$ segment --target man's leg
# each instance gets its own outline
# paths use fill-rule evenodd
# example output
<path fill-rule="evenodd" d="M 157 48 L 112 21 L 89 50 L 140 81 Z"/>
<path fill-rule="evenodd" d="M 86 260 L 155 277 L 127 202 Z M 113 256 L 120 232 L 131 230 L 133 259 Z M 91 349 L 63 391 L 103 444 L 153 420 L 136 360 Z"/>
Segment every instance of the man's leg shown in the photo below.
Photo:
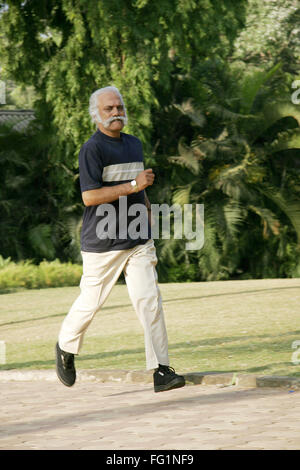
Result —
<path fill-rule="evenodd" d="M 165 325 L 161 294 L 158 286 L 156 269 L 157 259 L 153 239 L 144 245 L 139 247 L 128 259 L 124 269 L 124 272 L 129 294 L 137 314 L 144 328 L 146 359 L 147 369 L 155 369 L 153 376 L 154 384 L 154 391 L 159 392 L 166 391 L 185 386 L 185 380 L 183 376 L 176 374 L 174 369 L 169 367 L 168 346 L 167 334 Z"/>
<path fill-rule="evenodd" d="M 59 345 L 60 349 L 69 353 L 78 354 L 82 344 L 84 335 L 94 316 L 103 304 L 108 296 L 112 288 L 118 279 L 123 269 L 124 264 L 129 255 L 130 250 L 114 251 L 103 253 L 82 252 L 83 264 L 83 273 L 80 285 L 81 292 L 79 296 L 73 304 L 68 314 L 64 320 L 59 335 Z"/>
<path fill-rule="evenodd" d="M 146 365 L 148 370 L 157 368 L 159 364 L 169 365 L 168 348 L 168 341 L 161 296 L 158 285 L 156 269 L 157 260 L 154 242 L 151 240 L 144 245 L 140 245 L 138 250 L 133 252 L 131 256 L 129 257 L 124 269 L 124 273 L 129 295 L 138 317 L 144 329 L 145 341 Z"/>
<path fill-rule="evenodd" d="M 82 252 L 83 262 L 83 274 L 80 285 L 81 293 L 72 306 L 62 325 L 59 335 L 59 339 L 56 345 L 56 369 L 58 377 L 63 384 L 70 387 L 76 382 L 76 372 L 74 364 L 74 354 L 78 353 L 82 345 L 84 334 L 91 322 L 95 314 L 103 304 L 120 275 L 130 253 L 130 249 L 125 251 L 116 251 L 104 253 L 94 253 Z"/>

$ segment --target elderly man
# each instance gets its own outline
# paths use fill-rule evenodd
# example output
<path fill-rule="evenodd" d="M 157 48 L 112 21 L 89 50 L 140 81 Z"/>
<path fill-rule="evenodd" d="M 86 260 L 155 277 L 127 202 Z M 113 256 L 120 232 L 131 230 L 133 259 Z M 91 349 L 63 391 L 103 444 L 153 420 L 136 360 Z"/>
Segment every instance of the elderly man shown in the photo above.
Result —
<path fill-rule="evenodd" d="M 83 262 L 83 273 L 80 285 L 81 291 L 63 322 L 56 347 L 56 369 L 58 377 L 64 385 L 71 386 L 75 383 L 76 375 L 73 356 L 79 353 L 84 335 L 96 312 L 100 309 L 123 270 L 131 302 L 144 329 L 147 370 L 154 370 L 153 376 L 155 393 L 185 386 L 184 377 L 177 375 L 169 365 L 167 336 L 161 299 L 155 267 L 157 263 L 156 253 L 146 212 L 151 210 L 149 201 L 144 190 L 154 182 L 154 174 L 151 168 L 144 170 L 142 146 L 140 141 L 134 136 L 121 132 L 127 121 L 126 111 L 122 97 L 117 88 L 107 87 L 95 91 L 90 98 L 89 112 L 98 129 L 82 147 L 79 154 L 79 170 L 82 198 L 85 206 L 81 236 L 81 250 Z M 142 208 L 139 220 L 140 231 L 134 223 L 134 207 Z"/>

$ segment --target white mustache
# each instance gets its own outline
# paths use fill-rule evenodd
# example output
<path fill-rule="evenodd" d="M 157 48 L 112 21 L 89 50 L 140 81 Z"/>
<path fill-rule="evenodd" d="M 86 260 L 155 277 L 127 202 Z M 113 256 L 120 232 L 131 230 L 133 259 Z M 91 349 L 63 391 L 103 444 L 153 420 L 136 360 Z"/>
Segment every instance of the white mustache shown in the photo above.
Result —
<path fill-rule="evenodd" d="M 104 127 L 108 127 L 113 121 L 118 120 L 122 121 L 126 126 L 127 120 L 124 116 L 115 116 L 113 117 L 112 117 L 103 122 Z"/>

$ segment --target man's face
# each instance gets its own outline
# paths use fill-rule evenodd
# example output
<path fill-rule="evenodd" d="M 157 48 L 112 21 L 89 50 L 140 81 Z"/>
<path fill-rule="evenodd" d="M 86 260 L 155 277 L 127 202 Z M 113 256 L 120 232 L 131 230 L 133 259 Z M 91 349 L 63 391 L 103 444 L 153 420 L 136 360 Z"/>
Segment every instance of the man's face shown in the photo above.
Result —
<path fill-rule="evenodd" d="M 98 108 L 99 114 L 102 120 L 98 125 L 101 131 L 109 135 L 115 136 L 119 136 L 120 132 L 124 126 L 125 111 L 122 103 L 118 95 L 113 92 L 109 91 L 99 96 L 98 101 Z"/>

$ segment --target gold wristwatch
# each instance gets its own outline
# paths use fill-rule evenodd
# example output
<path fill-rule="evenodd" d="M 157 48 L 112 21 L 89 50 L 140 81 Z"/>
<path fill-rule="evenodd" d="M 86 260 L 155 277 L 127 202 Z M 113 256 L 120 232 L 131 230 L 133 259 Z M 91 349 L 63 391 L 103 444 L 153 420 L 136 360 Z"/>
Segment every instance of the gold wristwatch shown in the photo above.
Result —
<path fill-rule="evenodd" d="M 131 186 L 134 188 L 135 192 L 138 192 L 139 191 L 137 183 L 135 179 L 131 181 L 130 182 Z"/>

